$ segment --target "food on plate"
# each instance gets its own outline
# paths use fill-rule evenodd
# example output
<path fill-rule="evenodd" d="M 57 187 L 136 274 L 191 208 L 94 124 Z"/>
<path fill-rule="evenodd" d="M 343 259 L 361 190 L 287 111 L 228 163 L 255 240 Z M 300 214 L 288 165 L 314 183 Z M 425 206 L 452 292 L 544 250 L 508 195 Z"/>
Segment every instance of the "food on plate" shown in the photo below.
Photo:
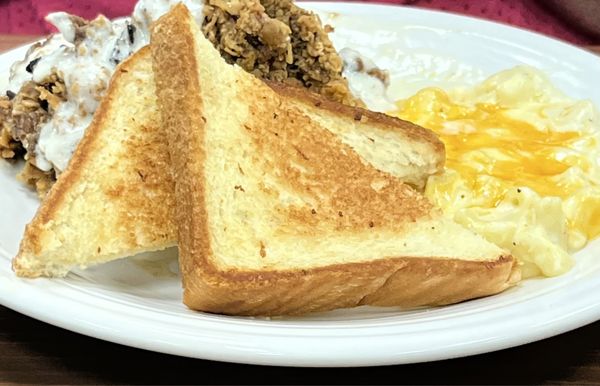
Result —
<path fill-rule="evenodd" d="M 333 46 L 327 34 L 332 29 L 328 26 L 322 27 L 321 22 L 316 14 L 296 6 L 292 0 L 246 0 L 230 2 L 213 1 L 205 6 L 205 20 L 202 26 L 203 33 L 220 51 L 223 57 L 230 63 L 235 63 L 260 78 L 302 86 L 326 96 L 330 99 L 352 105 L 361 104 L 349 90 L 347 80 L 342 76 L 343 60 Z"/>
<path fill-rule="evenodd" d="M 32 46 L 23 60 L 14 64 L 11 68 L 8 90 L 5 97 L 0 97 L 0 123 L 4 138 L 10 137 L 9 147 L 16 148 L 15 155 L 23 154 L 27 164 L 20 175 L 21 179 L 34 187 L 42 197 L 56 180 L 56 175 L 65 170 L 74 151 L 86 128 L 90 125 L 93 115 L 106 91 L 110 78 L 118 64 L 130 55 L 148 43 L 148 24 L 167 10 L 171 1 L 142 0 L 136 5 L 133 16 L 112 22 L 102 15 L 91 21 L 61 12 L 53 13 L 46 17 L 60 32 Z M 202 21 L 202 3 L 198 0 L 185 0 L 197 18 Z"/>
<path fill-rule="evenodd" d="M 193 309 L 229 314 L 258 315 L 296 314 L 364 304 L 412 306 L 446 304 L 503 291 L 519 279 L 519 271 L 514 259 L 503 250 L 441 215 L 425 197 L 400 180 L 369 165 L 342 139 L 302 113 L 290 95 L 276 92 L 259 80 L 238 67 L 227 64 L 205 38 L 184 6 L 177 6 L 153 26 L 151 41 L 158 101 L 167 138 L 175 184 L 175 216 L 179 237 L 179 257 L 184 286 L 184 302 Z"/>
<path fill-rule="evenodd" d="M 160 117 L 157 107 L 149 48 L 145 47 L 118 67 L 90 126 L 84 134 L 74 153 L 71 161 L 43 201 L 34 218 L 27 227 L 17 256 L 13 259 L 13 268 L 17 275 L 28 277 L 64 277 L 73 267 L 86 267 L 146 251 L 159 250 L 176 245 L 176 229 L 172 218 L 173 198 L 173 182 L 169 172 L 168 144 L 160 126 Z"/>
<path fill-rule="evenodd" d="M 360 155 L 362 159 L 377 169 L 395 176 L 421 190 L 424 188 L 429 177 L 442 172 L 445 160 L 445 147 L 433 133 L 409 122 L 394 119 L 386 115 L 359 108 L 352 107 L 331 101 L 321 96 L 297 87 L 291 87 L 281 83 L 267 82 L 268 85 L 309 118 L 339 137 L 343 143 L 349 146 Z"/>
<path fill-rule="evenodd" d="M 169 172 L 168 145 L 158 116 L 149 50 L 144 48 L 117 67 L 105 96 L 95 114 L 91 125 L 84 134 L 64 172 L 42 202 L 37 214 L 27 227 L 17 256 L 12 263 L 17 275 L 29 277 L 50 276 L 63 276 L 76 267 L 82 268 L 147 251 L 162 249 L 176 244 L 176 230 L 171 214 L 174 210 L 173 183 Z M 386 172 L 422 187 L 430 174 L 441 171 L 444 160 L 444 147 L 433 133 L 413 124 L 355 107 L 349 107 L 309 92 L 305 89 L 271 82 L 271 87 L 300 109 L 305 114 L 315 120 L 364 157 L 365 161 Z"/>
<path fill-rule="evenodd" d="M 195 309 L 234 314 L 292 314 L 362 304 L 415 306 L 448 303 L 499 292 L 524 277 L 561 275 L 573 265 L 572 253 L 600 234 L 600 176 L 598 172 L 600 115 L 590 101 L 575 101 L 563 95 L 541 72 L 525 66 L 498 73 L 478 85 L 447 90 L 429 87 L 402 101 L 389 113 L 406 121 L 362 109 L 363 101 L 378 111 L 391 102 L 385 94 L 390 75 L 351 47 L 336 52 L 318 18 L 289 1 L 249 0 L 230 2 L 189 0 L 185 2 L 199 28 L 194 44 L 204 53 L 191 57 L 192 47 L 180 47 L 181 39 L 168 35 L 178 29 L 191 39 L 193 24 L 180 7 L 153 31 L 153 40 L 173 43 L 153 50 L 161 76 L 154 78 L 149 48 L 151 24 L 174 6 L 175 2 L 141 0 L 131 18 L 112 22 L 100 17 L 90 22 L 59 12 L 48 17 L 62 32 L 31 48 L 25 61 L 13 65 L 8 95 L 0 100 L 0 154 L 5 158 L 27 158 L 21 176 L 44 193 L 60 177 L 27 230 L 13 265 L 18 276 L 63 276 L 71 270 L 177 244 L 177 225 L 185 236 L 181 243 L 186 304 Z M 161 122 L 155 91 L 171 119 L 179 119 L 194 131 L 179 133 L 170 121 Z M 208 75 L 167 59 L 170 53 L 210 66 Z M 419 281 L 435 280 L 440 289 L 452 280 L 465 282 L 444 295 Z M 176 138 L 188 141 L 203 151 L 207 159 L 198 161 Z M 173 191 L 174 184 L 187 189 L 193 198 L 204 188 L 206 205 Z M 209 236 L 210 254 L 198 250 L 197 230 Z M 306 303 L 300 304 L 286 298 L 290 287 L 297 287 Z M 199 77 L 198 83 L 168 84 L 182 74 Z M 181 98 L 191 100 L 207 120 L 202 124 Z M 323 295 L 324 289 L 315 282 L 327 278 L 336 294 Z M 239 287 L 229 270 L 238 271 L 250 282 Z M 187 158 L 197 168 L 171 166 L 170 153 L 174 163 Z M 202 147 L 198 135 L 207 135 L 216 146 Z M 189 210 L 175 222 L 172 216 L 183 206 Z M 231 158 L 241 167 L 227 168 Z M 313 137 L 311 147 L 302 141 Z M 164 171 L 175 169 L 175 178 Z"/>
<path fill-rule="evenodd" d="M 349 47 L 344 47 L 339 52 L 344 64 L 342 74 L 348 81 L 349 88 L 351 93 L 358 98 L 370 109 L 375 111 L 384 112 L 389 110 L 394 107 L 394 102 L 387 96 L 388 87 L 390 84 L 390 76 L 388 71 L 380 68 L 368 57 L 362 54 L 358 51 Z"/>
<path fill-rule="evenodd" d="M 553 276 L 566 272 L 574 264 L 569 254 L 582 248 L 587 242 L 600 234 L 600 182 L 600 115 L 591 102 L 586 100 L 572 100 L 559 91 L 540 71 L 527 67 L 518 67 L 496 74 L 478 85 L 446 92 L 437 88 L 428 88 L 407 99 L 398 102 L 398 108 L 392 114 L 436 131 L 447 147 L 446 173 L 430 177 L 425 194 L 452 218 L 512 253 L 523 265 L 523 277 L 540 275 Z"/>
<path fill-rule="evenodd" d="M 25 157 L 26 163 L 19 178 L 35 188 L 41 196 L 45 195 L 60 173 L 64 171 L 76 147 L 106 92 L 110 79 L 118 64 L 149 42 L 149 25 L 179 1 L 171 0 L 139 0 L 132 16 L 114 21 L 101 16 L 89 21 L 61 12 L 50 14 L 47 18 L 60 32 L 39 43 L 33 45 L 23 60 L 14 64 L 11 69 L 10 82 L 5 96 L 0 96 L 0 155 L 7 159 Z M 362 103 L 350 93 L 347 82 L 342 75 L 342 60 L 333 47 L 327 35 L 328 28 L 322 26 L 317 16 L 296 6 L 290 1 L 249 0 L 230 2 L 216 1 L 184 0 L 196 19 L 203 27 L 203 31 L 229 61 L 237 63 L 247 70 L 262 78 L 296 84 L 321 93 L 331 99 L 354 105 Z"/>

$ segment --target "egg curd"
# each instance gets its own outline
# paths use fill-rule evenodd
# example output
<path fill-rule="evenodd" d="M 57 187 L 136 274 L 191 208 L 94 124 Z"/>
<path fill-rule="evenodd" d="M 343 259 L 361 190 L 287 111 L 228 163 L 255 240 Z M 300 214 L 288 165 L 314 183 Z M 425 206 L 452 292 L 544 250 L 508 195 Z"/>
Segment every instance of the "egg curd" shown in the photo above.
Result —
<path fill-rule="evenodd" d="M 600 115 L 590 100 L 571 100 L 551 84 L 544 74 L 530 67 L 517 67 L 492 76 L 475 87 L 447 91 L 437 88 L 423 89 L 414 96 L 396 103 L 397 109 L 389 113 L 437 132 L 446 147 L 447 157 L 445 173 L 429 177 L 425 194 L 450 217 L 502 247 L 508 249 L 522 263 L 523 277 L 542 275 L 553 276 L 566 272 L 573 264 L 570 254 L 584 247 L 587 242 L 600 235 Z"/>

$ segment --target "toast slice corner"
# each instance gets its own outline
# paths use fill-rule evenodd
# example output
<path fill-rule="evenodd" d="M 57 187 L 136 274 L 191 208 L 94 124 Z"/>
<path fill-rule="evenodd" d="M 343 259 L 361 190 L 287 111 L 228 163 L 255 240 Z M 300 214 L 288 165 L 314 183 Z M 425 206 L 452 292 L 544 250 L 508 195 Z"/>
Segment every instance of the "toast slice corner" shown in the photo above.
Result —
<path fill-rule="evenodd" d="M 71 162 L 71 166 L 64 172 L 52 192 L 45 197 L 36 216 L 27 228 L 17 257 L 13 261 L 13 268 L 18 275 L 31 277 L 44 276 L 63 276 L 73 267 L 83 268 L 125 256 L 175 245 L 176 237 L 172 219 L 167 215 L 175 204 L 166 184 L 173 183 L 169 176 L 159 175 L 168 169 L 167 142 L 159 128 L 154 92 L 154 79 L 150 63 L 149 48 L 145 48 L 121 65 L 111 81 L 107 94 Z M 359 149 L 369 162 L 371 139 L 377 135 L 369 132 L 380 131 L 388 137 L 392 150 L 374 163 L 390 165 L 387 169 L 416 185 L 422 185 L 428 176 L 440 170 L 443 160 L 443 146 L 437 139 L 397 129 L 394 125 L 363 124 L 360 120 L 349 126 L 358 110 L 344 110 L 341 115 L 338 105 L 333 103 L 333 108 L 316 110 L 330 114 L 324 118 L 338 120 L 332 127 L 352 128 L 336 134 L 346 138 Z M 426 146 L 429 159 L 407 157 L 401 148 L 408 139 L 410 146 Z M 312 102 L 320 97 L 303 90 L 296 90 L 295 100 Z M 292 95 L 291 90 L 273 85 L 280 93 Z M 117 222 L 115 216 L 126 217 Z M 94 185 L 91 189 L 86 188 L 87 183 Z M 127 165 L 123 169 L 116 164 Z"/>
<path fill-rule="evenodd" d="M 178 5 L 156 23 L 150 33 L 159 107 L 169 144 L 175 187 L 180 263 L 184 287 L 184 301 L 190 308 L 208 312 L 241 315 L 288 315 L 363 305 L 398 306 L 408 307 L 447 304 L 500 292 L 519 280 L 519 270 L 514 258 L 505 251 L 442 216 L 423 196 L 399 179 L 364 162 L 354 149 L 315 119 L 311 119 L 295 98 L 278 92 L 236 66 L 227 65 L 204 37 L 184 6 Z"/>
<path fill-rule="evenodd" d="M 172 220 L 173 196 L 173 183 L 169 173 L 167 141 L 159 127 L 160 119 L 156 103 L 150 50 L 146 47 L 121 64 L 112 78 L 106 95 L 65 171 L 58 179 L 43 201 L 34 218 L 26 228 L 17 256 L 13 260 L 13 269 L 17 275 L 25 277 L 61 277 L 77 266 L 82 268 L 147 251 L 164 249 L 176 244 L 176 228 Z"/>
<path fill-rule="evenodd" d="M 267 81 L 268 85 L 282 97 L 308 117 L 340 138 L 342 142 L 357 152 L 366 163 L 398 178 L 420 190 L 424 188 L 429 176 L 442 173 L 445 161 L 445 146 L 433 132 L 412 123 L 380 113 L 376 113 L 360 107 L 350 106 L 331 101 L 320 95 L 301 88 L 282 83 Z"/>

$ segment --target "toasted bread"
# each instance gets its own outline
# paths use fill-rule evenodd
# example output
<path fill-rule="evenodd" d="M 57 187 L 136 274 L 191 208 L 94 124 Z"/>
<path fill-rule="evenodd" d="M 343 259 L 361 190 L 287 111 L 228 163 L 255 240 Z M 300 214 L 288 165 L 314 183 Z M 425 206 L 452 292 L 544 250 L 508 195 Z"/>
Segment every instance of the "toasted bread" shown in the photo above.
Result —
<path fill-rule="evenodd" d="M 151 44 L 159 106 L 169 146 L 175 189 L 180 263 L 184 287 L 184 301 L 190 308 L 209 312 L 240 315 L 269 315 L 298 314 L 360 305 L 405 306 L 441 305 L 497 293 L 509 287 L 520 278 L 516 260 L 503 250 L 441 215 L 422 195 L 399 179 L 368 164 L 346 143 L 315 119 L 311 119 L 292 97 L 275 91 L 237 66 L 228 65 L 204 37 L 184 6 L 178 5 L 156 23 L 151 31 Z"/>
<path fill-rule="evenodd" d="M 320 95 L 301 88 L 270 81 L 266 83 L 275 91 L 315 122 L 335 134 L 347 145 L 359 154 L 363 160 L 380 170 L 389 173 L 418 188 L 424 187 L 429 176 L 442 172 L 445 160 L 445 149 L 443 144 L 435 134 L 412 123 L 383 114 L 374 112 L 358 107 L 353 107 L 334 102 Z"/>
<path fill-rule="evenodd" d="M 144 48 L 120 66 L 113 77 L 107 94 L 77 149 L 69 166 L 43 201 L 36 216 L 27 228 L 18 254 L 13 263 L 14 269 L 19 276 L 63 276 L 74 267 L 82 268 L 147 251 L 162 249 L 176 244 L 176 231 L 169 213 L 173 212 L 174 205 L 171 179 L 168 173 L 168 144 L 159 123 L 149 48 Z M 444 158 L 444 146 L 432 133 L 407 122 L 332 102 L 305 90 L 272 83 L 272 88 L 305 109 L 306 113 L 331 125 L 330 130 L 339 135 L 370 163 L 421 187 L 429 176 L 441 170 Z"/>
<path fill-rule="evenodd" d="M 73 156 L 67 169 L 58 179 L 43 201 L 35 217 L 27 227 L 17 255 L 13 261 L 13 268 L 18 275 L 27 277 L 48 276 L 63 276 L 74 267 L 85 267 L 146 251 L 162 249 L 176 244 L 176 230 L 173 220 L 173 184 L 169 172 L 168 144 L 160 127 L 160 119 L 157 109 L 149 48 L 146 47 L 119 66 L 111 82 L 107 93 Z"/>

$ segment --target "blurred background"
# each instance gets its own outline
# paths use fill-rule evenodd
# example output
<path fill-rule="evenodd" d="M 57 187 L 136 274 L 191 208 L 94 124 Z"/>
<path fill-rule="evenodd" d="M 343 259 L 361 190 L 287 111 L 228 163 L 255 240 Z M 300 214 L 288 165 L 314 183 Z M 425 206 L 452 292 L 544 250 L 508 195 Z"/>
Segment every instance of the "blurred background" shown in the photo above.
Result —
<path fill-rule="evenodd" d="M 531 30 L 579 45 L 600 45 L 600 0 L 378 0 L 365 2 L 394 4 L 452 12 L 500 22 Z M 93 18 L 100 13 L 112 18 L 131 14 L 137 0 L 0 0 L 0 34 L 31 35 L 43 35 L 52 32 L 51 28 L 44 20 L 44 15 L 54 11 L 64 11 L 87 18 Z"/>

